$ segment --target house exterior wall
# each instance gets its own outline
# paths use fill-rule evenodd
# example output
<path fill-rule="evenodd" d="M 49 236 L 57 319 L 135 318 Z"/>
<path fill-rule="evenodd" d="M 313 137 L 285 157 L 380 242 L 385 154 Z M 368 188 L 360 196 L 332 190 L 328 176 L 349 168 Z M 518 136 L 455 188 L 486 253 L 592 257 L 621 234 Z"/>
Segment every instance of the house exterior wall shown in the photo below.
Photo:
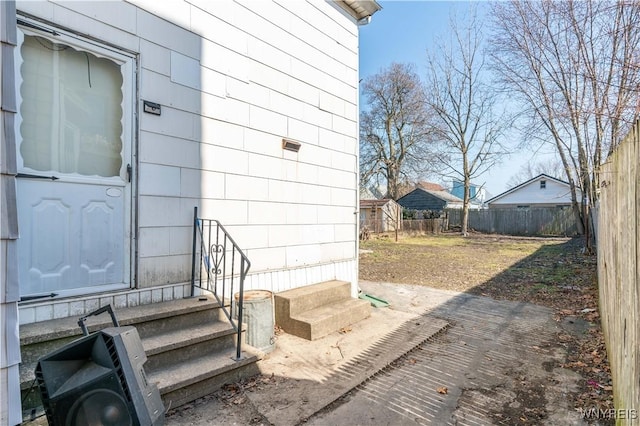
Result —
<path fill-rule="evenodd" d="M 533 208 L 531 207 L 540 208 L 566 208 L 570 207 L 570 203 L 525 203 L 507 204 L 494 203 L 489 204 L 489 208 L 494 209 L 512 209 Z"/>
<path fill-rule="evenodd" d="M 15 142 L 15 126 L 16 100 L 15 91 L 11 89 L 14 83 L 13 55 L 16 44 L 16 18 L 14 1 L 1 1 L 0 6 L 0 81 L 3 85 L 0 89 L 0 297 L 0 425 L 13 425 L 22 423 L 22 415 L 20 401 L 20 392 L 15 391 L 20 388 L 19 365 L 21 358 L 19 343 L 18 310 L 19 292 L 17 272 L 17 260 L 16 239 L 18 235 L 15 184 L 16 164 L 14 152 Z"/>
<path fill-rule="evenodd" d="M 486 190 L 481 186 L 472 183 L 469 188 L 470 192 L 470 200 L 478 204 L 482 204 L 486 199 Z M 451 194 L 461 199 L 465 198 L 464 197 L 464 182 L 456 180 L 453 180 L 452 185 Z"/>
<path fill-rule="evenodd" d="M 453 180 L 452 185 L 451 194 L 461 199 L 463 199 L 464 195 L 464 182 Z M 477 186 L 472 184 L 469 189 L 470 194 L 470 198 L 472 199 L 476 196 L 477 190 Z"/>
<path fill-rule="evenodd" d="M 34 303 L 21 307 L 21 323 L 82 314 L 110 302 L 116 307 L 182 298 L 189 290 L 193 206 L 198 206 L 201 217 L 220 220 L 252 262 L 247 287 L 279 291 L 334 278 L 351 281 L 354 297 L 357 293 L 357 225 L 358 179 L 357 172 L 358 30 L 355 21 L 333 3 L 322 1 L 173 1 L 133 0 L 126 2 L 17 2 L 18 12 L 137 54 L 137 132 L 134 143 L 134 186 L 132 272 L 134 290 L 66 301 Z M 161 116 L 142 112 L 143 100 L 161 104 Z M 283 137 L 301 142 L 299 153 L 282 150 Z"/>
<path fill-rule="evenodd" d="M 551 179 L 542 177 L 531 182 L 489 203 L 489 208 L 510 208 L 519 206 L 544 207 L 551 207 L 571 204 L 571 197 L 570 190 L 568 185 Z M 540 181 L 545 180 L 545 188 L 541 188 Z"/>

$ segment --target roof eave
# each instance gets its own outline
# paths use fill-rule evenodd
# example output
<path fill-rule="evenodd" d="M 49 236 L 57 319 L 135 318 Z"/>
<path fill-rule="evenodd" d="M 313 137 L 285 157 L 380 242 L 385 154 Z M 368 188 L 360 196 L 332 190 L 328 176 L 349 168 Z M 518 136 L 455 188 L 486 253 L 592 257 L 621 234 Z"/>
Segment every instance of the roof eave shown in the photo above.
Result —
<path fill-rule="evenodd" d="M 337 4 L 358 21 L 365 20 L 383 8 L 374 0 L 334 0 L 336 4 Z"/>

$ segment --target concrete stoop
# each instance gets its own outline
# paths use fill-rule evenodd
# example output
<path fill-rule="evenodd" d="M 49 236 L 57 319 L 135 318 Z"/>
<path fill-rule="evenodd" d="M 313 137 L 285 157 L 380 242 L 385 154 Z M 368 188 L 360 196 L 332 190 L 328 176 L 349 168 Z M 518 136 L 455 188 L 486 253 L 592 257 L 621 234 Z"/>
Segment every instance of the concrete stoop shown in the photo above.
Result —
<path fill-rule="evenodd" d="M 275 323 L 287 333 L 309 340 L 315 340 L 355 323 L 370 316 L 371 312 L 370 302 L 364 300 L 351 298 L 351 283 L 343 281 L 334 280 L 285 291 L 274 295 L 275 309 Z"/>
<path fill-rule="evenodd" d="M 202 296 L 194 298 L 114 310 L 120 326 L 132 325 L 136 327 L 148 360 L 144 365 L 148 381 L 157 384 L 166 410 L 175 408 L 215 391 L 225 384 L 257 374 L 258 370 L 256 363 L 259 358 L 259 352 L 244 343 L 241 360 L 235 360 L 237 334 L 225 316 L 215 298 Z M 22 360 L 20 367 L 21 388 L 23 397 L 23 417 L 26 422 L 35 413 L 42 413 L 41 403 L 37 389 L 32 387 L 35 367 L 39 358 L 81 337 L 82 332 L 78 325 L 78 316 L 20 326 L 20 333 Z M 95 317 L 89 317 L 86 322 L 90 332 L 113 326 L 108 313 Z"/>

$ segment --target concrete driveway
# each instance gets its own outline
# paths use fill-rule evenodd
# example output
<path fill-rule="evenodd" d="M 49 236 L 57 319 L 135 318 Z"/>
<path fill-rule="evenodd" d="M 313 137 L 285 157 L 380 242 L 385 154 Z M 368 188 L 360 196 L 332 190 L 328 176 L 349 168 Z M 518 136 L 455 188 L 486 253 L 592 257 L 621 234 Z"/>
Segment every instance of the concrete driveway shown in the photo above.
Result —
<path fill-rule="evenodd" d="M 371 317 L 347 329 L 313 342 L 284 334 L 278 336 L 277 349 L 258 363 L 264 376 L 236 385 L 172 413 L 166 419 L 166 425 L 253 424 L 293 425 L 304 423 L 312 425 L 442 425 L 537 424 L 562 425 L 585 424 L 579 412 L 570 405 L 568 395 L 579 390 L 580 376 L 560 366 L 566 355 L 566 349 L 555 337 L 563 325 L 553 320 L 551 309 L 530 304 L 509 302 L 416 286 L 385 283 L 361 282 L 363 292 L 390 301 L 391 307 L 374 309 Z"/>
<path fill-rule="evenodd" d="M 451 325 L 447 330 L 410 352 L 373 379 L 365 383 L 313 417 L 307 424 L 316 425 L 339 424 L 364 424 L 387 425 L 412 424 L 438 425 L 539 424 L 560 425 L 583 424 L 580 414 L 568 405 L 568 394 L 576 391 L 580 377 L 569 370 L 556 367 L 564 361 L 565 355 L 555 338 L 560 326 L 553 320 L 551 309 L 530 304 L 499 301 L 487 298 L 444 292 L 422 287 L 365 282 L 360 285 L 364 291 L 394 302 L 394 309 L 417 313 L 426 308 L 426 316 L 445 320 Z"/>

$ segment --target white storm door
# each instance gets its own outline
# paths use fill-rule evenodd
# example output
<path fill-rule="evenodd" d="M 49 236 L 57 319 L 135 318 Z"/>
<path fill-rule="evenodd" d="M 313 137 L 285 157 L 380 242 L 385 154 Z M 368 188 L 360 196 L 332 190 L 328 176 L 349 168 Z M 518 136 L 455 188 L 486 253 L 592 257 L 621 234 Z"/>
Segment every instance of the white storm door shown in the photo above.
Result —
<path fill-rule="evenodd" d="M 132 59 L 119 56 L 114 52 L 56 33 L 55 37 L 23 29 L 20 33 L 18 74 L 21 79 L 18 92 L 19 101 L 17 158 L 18 162 L 17 195 L 20 237 L 18 241 L 20 287 L 22 299 L 48 295 L 71 296 L 128 288 L 130 280 L 131 191 L 130 187 Z"/>
<path fill-rule="evenodd" d="M 45 181 L 23 177 L 18 179 L 18 207 L 20 226 L 19 257 L 22 296 L 49 294 L 68 295 L 70 290 L 77 294 L 108 290 L 104 286 L 124 284 L 124 191 L 118 185 L 84 184 L 66 182 L 64 175 L 57 181 Z M 116 196 L 109 196 L 109 191 Z"/>

